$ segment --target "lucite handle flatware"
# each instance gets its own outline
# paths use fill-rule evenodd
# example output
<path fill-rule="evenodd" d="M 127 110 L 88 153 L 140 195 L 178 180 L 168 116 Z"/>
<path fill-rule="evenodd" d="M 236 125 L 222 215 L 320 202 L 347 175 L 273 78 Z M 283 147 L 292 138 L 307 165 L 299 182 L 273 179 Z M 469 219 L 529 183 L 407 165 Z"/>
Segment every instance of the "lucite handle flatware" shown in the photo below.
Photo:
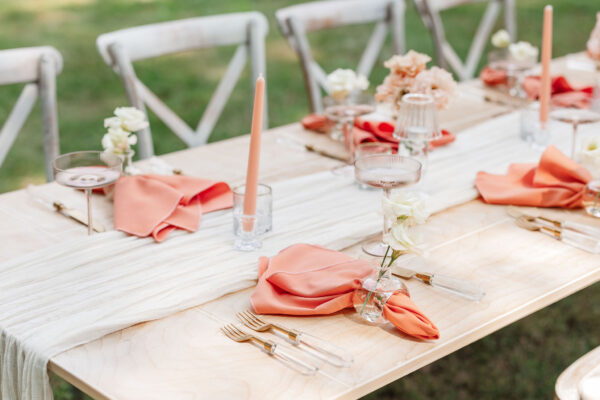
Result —
<path fill-rule="evenodd" d="M 567 229 L 563 229 L 558 239 L 565 243 L 591 253 L 594 254 L 600 254 L 600 239 Z"/>
<path fill-rule="evenodd" d="M 563 229 L 575 231 L 592 237 L 600 240 L 600 229 L 589 225 L 573 222 L 566 221 L 562 223 Z"/>
<path fill-rule="evenodd" d="M 353 356 L 343 349 L 325 340 L 303 332 L 299 332 L 295 342 L 292 343 L 299 345 L 306 352 L 336 367 L 349 367 L 353 362 Z"/>
<path fill-rule="evenodd" d="M 274 357 L 296 371 L 304 375 L 313 375 L 317 373 L 319 368 L 312 363 L 311 360 L 300 354 L 296 351 L 294 351 L 289 346 L 285 346 L 281 344 L 274 344 L 270 353 Z"/>
<path fill-rule="evenodd" d="M 429 285 L 448 291 L 452 293 L 473 301 L 479 301 L 485 296 L 485 292 L 477 286 L 469 282 L 452 278 L 444 275 L 433 274 L 429 279 Z"/>

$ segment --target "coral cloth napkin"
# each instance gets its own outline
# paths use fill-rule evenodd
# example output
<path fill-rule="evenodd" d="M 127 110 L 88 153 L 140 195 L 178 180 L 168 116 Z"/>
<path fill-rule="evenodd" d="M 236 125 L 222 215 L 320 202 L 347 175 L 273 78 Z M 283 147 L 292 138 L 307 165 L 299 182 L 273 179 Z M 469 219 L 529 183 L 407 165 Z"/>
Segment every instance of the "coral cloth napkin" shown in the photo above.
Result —
<path fill-rule="evenodd" d="M 229 186 L 225 183 L 185 176 L 146 175 L 124 176 L 116 182 L 114 194 L 114 219 L 115 229 L 141 237 L 151 236 L 158 242 L 163 241 L 173 229 L 182 229 L 192 232 L 198 229 L 201 214 L 232 207 L 233 203 L 233 196 Z"/>
<path fill-rule="evenodd" d="M 360 280 L 372 272 L 370 264 L 364 260 L 358 260 L 338 252 L 318 246 L 306 244 L 296 244 L 285 249 L 272 258 L 261 257 L 259 261 L 259 277 L 257 286 L 250 298 L 254 311 L 260 314 L 316 315 L 330 314 L 353 306 L 352 298 L 354 290 L 360 287 Z M 422 339 L 439 339 L 439 331 L 432 322 L 418 310 L 407 294 L 397 293 L 390 298 L 384 307 L 384 317 L 405 334 Z"/>
<path fill-rule="evenodd" d="M 398 146 L 398 141 L 393 135 L 395 127 L 393 123 L 386 119 L 378 117 L 375 113 L 368 117 L 359 117 L 355 119 L 353 134 L 354 141 L 353 145 L 356 146 L 361 143 L 374 142 L 382 142 L 391 144 L 395 150 Z M 321 133 L 327 133 L 333 125 L 325 116 L 315 114 L 311 114 L 303 118 L 301 122 L 305 129 Z M 442 137 L 430 143 L 430 148 L 439 147 L 455 141 L 455 135 L 445 130 L 442 130 Z M 346 132 L 346 145 L 350 148 L 349 137 L 349 132 Z"/>
<path fill-rule="evenodd" d="M 554 146 L 549 146 L 544 152 L 538 165 L 532 164 L 511 164 L 506 175 L 495 175 L 479 171 L 475 181 L 475 186 L 486 203 L 495 204 L 507 204 L 525 206 L 575 208 L 582 206 L 582 198 L 586 183 L 592 179 L 591 175 L 585 168 L 566 156 Z"/>
<path fill-rule="evenodd" d="M 570 84 L 564 76 L 554 76 L 551 81 L 552 101 L 552 105 L 560 107 L 567 107 L 588 108 L 592 96 L 593 88 L 587 87 L 577 88 Z M 481 72 L 480 77 L 483 82 L 489 86 L 495 86 L 505 84 L 507 79 L 506 73 L 501 70 L 496 70 L 486 66 Z M 523 89 L 527 94 L 530 99 L 537 99 L 539 96 L 541 81 L 540 76 L 527 76 L 523 81 Z"/>

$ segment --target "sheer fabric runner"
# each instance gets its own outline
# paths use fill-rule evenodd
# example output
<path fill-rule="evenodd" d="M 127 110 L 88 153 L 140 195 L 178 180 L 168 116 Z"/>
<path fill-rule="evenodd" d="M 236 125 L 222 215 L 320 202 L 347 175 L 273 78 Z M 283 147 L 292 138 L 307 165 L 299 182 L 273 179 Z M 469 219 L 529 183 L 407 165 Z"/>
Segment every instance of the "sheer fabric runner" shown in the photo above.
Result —
<path fill-rule="evenodd" d="M 0 399 L 52 399 L 46 367 L 48 360 L 61 352 L 140 322 L 161 318 L 255 284 L 258 255 L 274 255 L 284 247 L 302 241 L 340 250 L 381 231 L 380 192 L 361 190 L 350 180 L 332 176 L 328 171 L 274 184 L 274 231 L 265 237 L 263 248 L 254 254 L 233 251 L 232 217 L 229 211 L 204 216 L 199 230 L 195 234 L 180 233 L 158 245 L 151 239 L 139 239 L 114 231 L 65 243 L 4 262 L 0 267 Z M 494 173 L 503 173 L 511 162 L 537 161 L 540 153 L 518 139 L 518 115 L 512 114 L 489 121 L 459 134 L 455 143 L 432 153 L 425 181 L 417 188 L 429 194 L 429 206 L 433 213 L 478 197 L 473 185 L 476 172 L 482 170 Z"/>

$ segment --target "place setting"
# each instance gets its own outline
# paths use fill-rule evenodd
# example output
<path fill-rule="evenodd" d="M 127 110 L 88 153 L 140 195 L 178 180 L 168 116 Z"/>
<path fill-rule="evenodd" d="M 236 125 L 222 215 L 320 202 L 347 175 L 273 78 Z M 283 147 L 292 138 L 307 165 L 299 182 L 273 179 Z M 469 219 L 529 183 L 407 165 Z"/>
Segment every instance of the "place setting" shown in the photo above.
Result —
<path fill-rule="evenodd" d="M 445 39 L 438 10 L 425 0 L 413 4 L 435 43 L 430 55 L 404 43 L 403 9 L 397 1 L 326 0 L 285 7 L 272 16 L 299 61 L 298 80 L 304 79 L 308 100 L 306 110 L 292 109 L 297 83 L 265 63 L 269 20 L 258 11 L 189 18 L 129 28 L 103 34 L 96 40 L 100 57 L 120 79 L 128 101 L 111 105 L 112 115 L 94 116 L 93 139 L 57 144 L 55 82 L 63 68 L 61 53 L 49 46 L 0 51 L 0 82 L 25 83 L 25 88 L 0 135 L 0 165 L 20 126 L 22 113 L 41 97 L 47 184 L 24 178 L 19 190 L 0 195 L 0 216 L 6 216 L 0 234 L 6 253 L 0 255 L 0 399 L 60 399 L 52 382 L 54 373 L 97 398 L 359 398 L 597 282 L 600 245 L 600 71 L 589 69 L 578 83 L 567 72 L 567 58 L 552 59 L 557 42 L 557 14 L 551 5 L 538 9 L 540 40 L 531 43 L 518 39 L 511 23 L 496 32 L 490 18 L 500 10 L 491 2 L 464 64 Z M 138 61 L 170 54 L 186 54 L 226 44 L 238 46 L 217 87 L 195 129 L 158 97 L 180 91 L 161 88 L 157 77 L 146 86 L 147 70 L 134 71 Z M 377 23 L 356 70 L 340 57 L 328 73 L 314 61 L 328 54 L 311 53 L 306 34 L 356 22 Z M 586 52 L 569 56 L 590 61 L 600 58 L 598 23 L 586 43 Z M 162 128 L 176 134 L 179 147 L 167 147 Z M 387 34 L 391 35 L 392 54 L 383 45 Z M 236 83 L 250 76 L 247 88 Z M 485 59 L 479 71 L 477 53 Z M 230 97 L 237 116 L 226 104 Z M 231 95 L 240 88 L 246 96 Z"/>

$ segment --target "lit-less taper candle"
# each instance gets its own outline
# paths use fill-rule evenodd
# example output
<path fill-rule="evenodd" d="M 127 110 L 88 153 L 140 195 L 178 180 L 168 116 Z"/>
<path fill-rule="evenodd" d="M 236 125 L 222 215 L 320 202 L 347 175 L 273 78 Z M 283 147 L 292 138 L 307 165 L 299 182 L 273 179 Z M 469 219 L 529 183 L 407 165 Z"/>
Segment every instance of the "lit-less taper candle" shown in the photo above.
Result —
<path fill-rule="evenodd" d="M 244 196 L 243 213 L 248 216 L 254 216 L 256 212 L 257 195 L 261 140 L 263 120 L 263 116 L 265 84 L 265 79 L 260 75 L 256 80 L 252 123 L 246 180 Z M 253 229 L 253 220 L 248 221 L 244 220 L 243 225 L 244 231 L 248 232 Z"/>
<path fill-rule="evenodd" d="M 544 9 L 542 47 L 541 59 L 542 65 L 541 79 L 540 96 L 540 120 L 541 124 L 545 124 L 548 120 L 551 94 L 551 79 L 550 64 L 552 56 L 552 39 L 553 9 L 551 5 L 547 5 Z"/>

